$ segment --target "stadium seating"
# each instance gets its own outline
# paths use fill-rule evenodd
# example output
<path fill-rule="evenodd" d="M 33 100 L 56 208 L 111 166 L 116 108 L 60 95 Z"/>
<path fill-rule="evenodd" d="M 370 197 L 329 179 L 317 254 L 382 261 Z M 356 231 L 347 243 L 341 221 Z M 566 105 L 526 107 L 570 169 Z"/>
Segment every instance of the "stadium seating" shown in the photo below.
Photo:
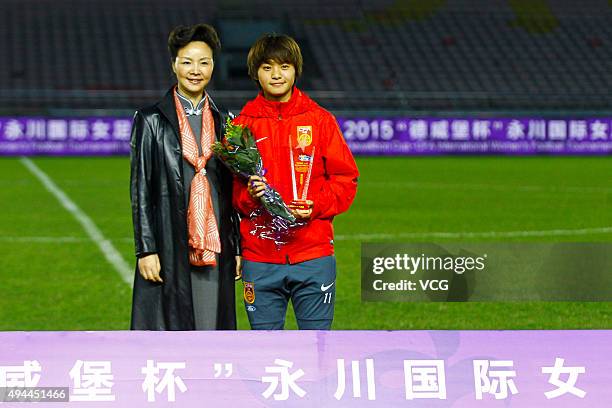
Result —
<path fill-rule="evenodd" d="M 0 110 L 34 112 L 51 108 L 130 109 L 155 100 L 172 81 L 165 43 L 168 31 L 175 25 L 206 21 L 221 27 L 234 27 L 242 21 L 256 27 L 279 27 L 299 39 L 305 54 L 305 77 L 300 85 L 331 109 L 405 110 L 572 109 L 594 110 L 609 109 L 612 104 L 612 9 L 606 0 L 531 2 L 516 0 L 381 1 L 311 0 L 272 3 L 268 1 L 122 0 L 91 1 L 67 0 L 4 0 L 0 6 L 2 34 L 0 49 L 5 61 L 0 67 Z M 247 46 L 235 48 L 241 42 L 238 33 L 232 37 L 233 47 L 219 61 L 214 85 L 219 99 L 227 105 L 238 108 L 256 89 L 237 66 L 246 58 Z"/>

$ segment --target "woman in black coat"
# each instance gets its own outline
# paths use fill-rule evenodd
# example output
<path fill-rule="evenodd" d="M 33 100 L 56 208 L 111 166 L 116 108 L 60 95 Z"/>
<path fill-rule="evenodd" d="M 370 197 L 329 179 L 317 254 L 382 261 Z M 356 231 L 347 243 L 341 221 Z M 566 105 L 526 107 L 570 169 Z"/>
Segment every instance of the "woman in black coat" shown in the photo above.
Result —
<path fill-rule="evenodd" d="M 210 156 L 209 144 L 223 137 L 225 120 L 205 90 L 213 71 L 215 53 L 221 47 L 216 32 L 211 26 L 200 24 L 188 27 L 178 27 L 171 32 L 168 43 L 177 84 L 155 105 L 135 112 L 131 139 L 131 197 L 137 264 L 134 283 L 131 328 L 135 330 L 205 330 L 236 329 L 234 279 L 239 267 L 239 234 L 236 228 L 238 223 L 232 204 L 232 175 L 214 156 Z M 193 190 L 205 198 L 194 204 Z M 205 226 L 205 234 L 199 235 L 191 231 L 202 232 Z M 205 247 L 201 241 L 213 243 Z M 197 175 L 199 184 L 192 184 Z"/>

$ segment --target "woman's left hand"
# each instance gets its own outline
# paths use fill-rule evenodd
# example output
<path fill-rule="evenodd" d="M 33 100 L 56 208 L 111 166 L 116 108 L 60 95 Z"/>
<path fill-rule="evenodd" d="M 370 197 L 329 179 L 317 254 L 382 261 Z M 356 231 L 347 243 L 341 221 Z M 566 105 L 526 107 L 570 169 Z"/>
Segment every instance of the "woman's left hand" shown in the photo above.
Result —
<path fill-rule="evenodd" d="M 236 261 L 235 280 L 237 281 L 241 279 L 242 279 L 242 257 L 240 256 L 235 256 Z"/>

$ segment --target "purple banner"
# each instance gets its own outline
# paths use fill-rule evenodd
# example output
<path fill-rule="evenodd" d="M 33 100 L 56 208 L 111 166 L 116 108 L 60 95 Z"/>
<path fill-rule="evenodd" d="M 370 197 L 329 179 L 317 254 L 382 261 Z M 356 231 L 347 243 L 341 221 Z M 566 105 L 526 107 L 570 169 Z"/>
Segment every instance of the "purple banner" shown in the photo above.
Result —
<path fill-rule="evenodd" d="M 105 155 L 127 155 L 131 151 L 129 146 L 132 118 L 114 118 L 100 117 L 78 118 L 5 117 L 0 119 L 0 156 L 43 155 L 56 156 Z"/>
<path fill-rule="evenodd" d="M 612 153 L 612 120 L 608 118 L 574 119 L 549 119 L 533 118 L 377 118 L 350 119 L 338 118 L 341 129 L 353 153 L 357 155 L 429 155 L 464 154 L 537 155 L 608 155 Z"/>
<path fill-rule="evenodd" d="M 71 406 L 138 407 L 148 406 L 212 407 L 261 407 L 288 406 L 295 407 L 398 406 L 433 407 L 606 407 L 612 399 L 612 331 L 361 331 L 327 332 L 306 331 L 263 332 L 0 332 L 0 401 L 10 401 L 6 387 L 64 387 Z M 59 404 L 41 402 L 36 405 L 55 407 Z M 4 402 L 9 406 L 24 406 L 23 402 L 18 403 Z"/>
<path fill-rule="evenodd" d="M 512 155 L 612 155 L 612 118 L 566 119 L 524 118 L 402 118 L 338 118 L 341 129 L 353 153 L 357 155 L 446 155 L 473 154 Z M 76 118 L 5 117 L 0 119 L 0 156 L 43 155 L 128 155 L 132 118 L 102 118 L 98 117 Z"/>

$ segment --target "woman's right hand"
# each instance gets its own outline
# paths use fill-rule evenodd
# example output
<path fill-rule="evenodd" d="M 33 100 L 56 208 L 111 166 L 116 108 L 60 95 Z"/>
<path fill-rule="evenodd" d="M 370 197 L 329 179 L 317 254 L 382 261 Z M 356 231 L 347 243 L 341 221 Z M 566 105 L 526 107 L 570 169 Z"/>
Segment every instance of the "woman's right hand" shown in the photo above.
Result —
<path fill-rule="evenodd" d="M 250 176 L 247 183 L 247 190 L 251 197 L 258 200 L 264 193 L 266 186 L 267 181 L 265 177 L 255 176 Z"/>
<path fill-rule="evenodd" d="M 161 268 L 159 258 L 157 254 L 149 254 L 138 259 L 138 268 L 141 275 L 144 279 L 154 282 L 158 282 L 162 283 L 163 281 L 160 276 L 160 272 Z"/>

